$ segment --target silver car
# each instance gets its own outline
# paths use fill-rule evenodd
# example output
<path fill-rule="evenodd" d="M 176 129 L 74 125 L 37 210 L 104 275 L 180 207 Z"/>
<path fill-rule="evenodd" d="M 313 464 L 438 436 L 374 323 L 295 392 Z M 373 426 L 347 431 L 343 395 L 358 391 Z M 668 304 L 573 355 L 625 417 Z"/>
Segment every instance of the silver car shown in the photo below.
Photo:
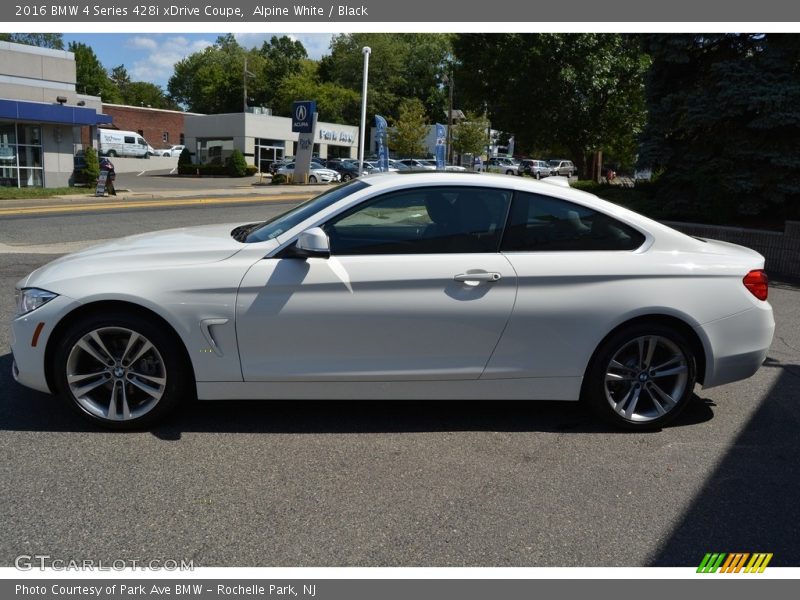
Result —
<path fill-rule="evenodd" d="M 309 170 L 308 183 L 328 183 L 339 182 L 341 179 L 341 175 L 336 171 L 331 169 L 314 167 L 312 163 L 312 167 Z M 277 174 L 289 177 L 294 177 L 295 163 L 291 162 L 278 168 L 276 172 Z"/>

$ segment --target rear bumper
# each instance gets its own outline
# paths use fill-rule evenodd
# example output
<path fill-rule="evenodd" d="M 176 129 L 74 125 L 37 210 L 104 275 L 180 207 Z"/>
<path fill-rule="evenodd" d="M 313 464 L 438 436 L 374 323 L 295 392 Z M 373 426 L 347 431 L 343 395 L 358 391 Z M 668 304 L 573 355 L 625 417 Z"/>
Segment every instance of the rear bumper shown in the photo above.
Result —
<path fill-rule="evenodd" d="M 709 388 L 748 378 L 758 370 L 765 360 L 774 335 L 775 324 L 771 306 L 766 302 L 760 302 L 757 306 L 744 312 L 711 322 L 698 327 L 698 333 L 704 342 L 707 357 L 703 388 Z"/>

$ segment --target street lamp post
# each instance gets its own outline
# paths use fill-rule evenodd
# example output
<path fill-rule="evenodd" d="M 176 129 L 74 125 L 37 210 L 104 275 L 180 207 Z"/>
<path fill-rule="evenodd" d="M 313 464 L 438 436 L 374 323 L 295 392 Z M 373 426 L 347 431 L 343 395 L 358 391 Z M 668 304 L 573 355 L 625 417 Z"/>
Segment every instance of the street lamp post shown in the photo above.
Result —
<path fill-rule="evenodd" d="M 361 49 L 364 56 L 362 95 L 359 150 L 359 158 L 358 162 L 359 174 L 363 172 L 365 138 L 367 98 L 368 74 L 369 58 L 371 51 L 370 47 L 366 46 Z"/>

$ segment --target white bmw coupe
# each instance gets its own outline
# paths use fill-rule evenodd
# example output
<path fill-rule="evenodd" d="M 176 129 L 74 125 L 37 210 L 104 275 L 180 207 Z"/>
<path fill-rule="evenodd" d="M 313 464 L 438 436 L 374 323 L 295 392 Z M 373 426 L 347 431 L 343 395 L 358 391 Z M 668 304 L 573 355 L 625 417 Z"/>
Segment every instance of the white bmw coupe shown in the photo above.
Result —
<path fill-rule="evenodd" d="M 676 417 L 690 400 L 696 382 L 707 388 L 750 377 L 764 361 L 775 329 L 762 256 L 750 249 L 722 242 L 692 238 L 628 210 L 576 190 L 522 178 L 462 173 L 394 173 L 364 177 L 337 187 L 267 222 L 187 228 L 128 237 L 65 256 L 31 273 L 17 284 L 17 311 L 12 324 L 13 372 L 22 385 L 59 395 L 84 416 L 111 429 L 149 427 L 185 399 L 515 399 L 584 400 L 598 415 L 623 428 L 656 429 Z"/>

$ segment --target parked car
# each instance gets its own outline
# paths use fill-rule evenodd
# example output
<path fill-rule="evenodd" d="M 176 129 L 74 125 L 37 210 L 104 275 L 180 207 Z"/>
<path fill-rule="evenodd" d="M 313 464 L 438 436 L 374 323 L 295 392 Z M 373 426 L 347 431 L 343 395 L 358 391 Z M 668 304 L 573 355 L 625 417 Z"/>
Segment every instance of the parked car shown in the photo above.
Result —
<path fill-rule="evenodd" d="M 436 170 L 435 163 L 432 165 L 424 160 L 420 159 L 406 158 L 408 159 L 400 159 L 396 161 L 412 170 Z"/>
<path fill-rule="evenodd" d="M 13 377 L 24 386 L 58 395 L 85 418 L 109 428 L 128 429 L 152 425 L 186 399 L 324 399 L 458 399 L 583 400 L 601 417 L 620 427 L 641 430 L 661 427 L 678 416 L 691 400 L 696 381 L 707 388 L 750 377 L 763 363 L 775 331 L 762 255 L 741 246 L 687 236 L 657 222 L 583 192 L 529 179 L 450 173 L 368 175 L 329 190 L 279 216 L 257 223 L 198 226 L 135 236 L 94 246 L 44 265 L 17 283 L 11 340 Z"/>
<path fill-rule="evenodd" d="M 179 157 L 186 145 L 173 145 L 171 148 L 161 151 L 161 156 L 166 157 Z"/>
<path fill-rule="evenodd" d="M 375 171 L 373 167 L 367 163 L 364 163 L 363 170 L 359 172 L 357 161 L 344 160 L 340 159 L 331 159 L 324 163 L 325 168 L 331 169 L 339 173 L 341 180 L 345 182 L 362 175 L 371 173 Z"/>
<path fill-rule="evenodd" d="M 577 169 L 571 161 L 562 159 L 554 159 L 549 161 L 550 171 L 551 169 L 551 175 L 559 175 L 569 178 L 577 174 Z"/>
<path fill-rule="evenodd" d="M 529 175 L 537 179 L 551 175 L 552 171 L 548 162 L 546 161 L 534 159 L 523 159 L 520 163 L 519 170 L 520 174 Z"/>
<path fill-rule="evenodd" d="M 312 161 L 308 177 L 308 183 L 329 183 L 341 181 L 341 175 L 335 170 L 322 167 L 320 163 L 316 163 Z M 294 176 L 295 163 L 291 162 L 282 166 L 277 169 L 277 174 L 292 177 Z"/>
<path fill-rule="evenodd" d="M 519 163 L 508 157 L 490 157 L 486 163 L 486 171 L 490 172 L 507 174 L 508 175 L 520 175 L 519 168 Z"/>

